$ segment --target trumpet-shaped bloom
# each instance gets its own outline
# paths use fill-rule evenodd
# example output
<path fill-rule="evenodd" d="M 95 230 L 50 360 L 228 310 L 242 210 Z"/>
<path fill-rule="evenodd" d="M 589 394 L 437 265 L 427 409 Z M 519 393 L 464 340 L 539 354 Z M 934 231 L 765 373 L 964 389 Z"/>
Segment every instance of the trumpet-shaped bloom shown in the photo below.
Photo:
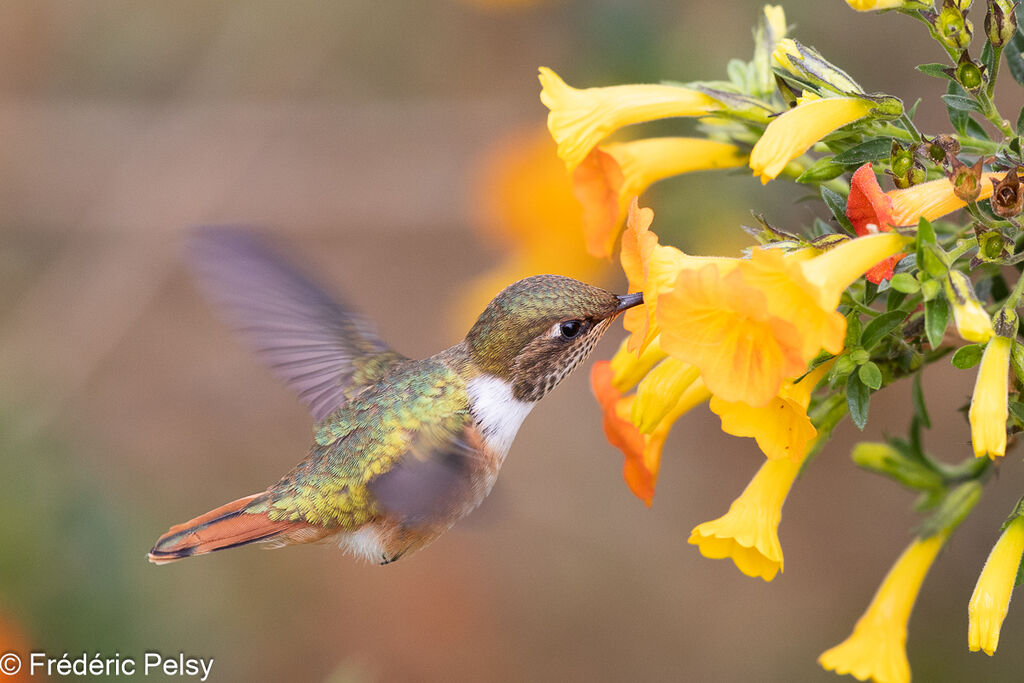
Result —
<path fill-rule="evenodd" d="M 650 228 L 654 214 L 650 208 L 640 208 L 635 198 L 630 206 L 627 221 L 627 228 L 623 235 L 620 256 L 623 269 L 628 279 L 630 292 L 644 291 L 645 306 L 628 309 L 623 316 L 624 328 L 632 334 L 628 343 L 629 350 L 644 349 L 659 333 L 655 317 L 658 305 L 659 294 L 671 290 L 680 270 L 715 263 L 723 272 L 735 266 L 736 259 L 691 256 L 674 247 L 659 245 L 657 236 Z"/>
<path fill-rule="evenodd" d="M 542 86 L 541 101 L 549 108 L 548 127 L 558 146 L 558 155 L 565 163 L 569 171 L 573 171 L 599 142 L 616 130 L 626 125 L 670 117 L 701 116 L 717 109 L 720 105 L 715 99 L 701 92 L 683 87 L 656 84 L 624 85 L 579 89 L 568 86 L 552 69 L 540 67 L 539 78 Z"/>
<path fill-rule="evenodd" d="M 893 204 L 892 199 L 882 191 L 870 163 L 865 163 L 852 176 L 851 187 L 847 203 L 846 214 L 858 235 L 862 236 L 892 230 L 892 219 Z M 877 284 L 892 277 L 895 265 L 904 255 L 900 254 L 884 260 L 867 271 L 865 275 L 868 281 Z"/>
<path fill-rule="evenodd" d="M 979 343 L 985 343 L 994 335 L 994 331 L 991 319 L 978 300 L 973 287 L 967 275 L 957 270 L 951 270 L 945 280 L 944 287 L 947 298 L 952 306 L 955 325 L 961 337 L 968 341 Z"/>
<path fill-rule="evenodd" d="M 746 575 L 770 581 L 783 569 L 783 555 L 778 536 L 782 507 L 804 459 L 784 459 L 766 460 L 743 492 L 731 505 L 728 512 L 722 517 L 699 525 L 693 529 L 687 543 L 696 545 L 703 556 L 713 559 L 731 558 L 739 570 Z"/>
<path fill-rule="evenodd" d="M 856 97 L 839 97 L 819 99 L 809 99 L 805 97 L 792 109 L 785 112 L 770 122 L 752 150 L 749 163 L 754 175 L 759 175 L 763 184 L 778 176 L 790 161 L 801 155 L 822 138 L 837 129 L 867 116 L 873 107 L 872 101 Z"/>
<path fill-rule="evenodd" d="M 969 603 L 969 622 L 968 643 L 971 651 L 983 650 L 988 655 L 993 655 L 998 644 L 1001 627 L 1007 613 L 1012 592 L 1024 549 L 1024 517 L 1016 516 L 1006 527 L 987 559 Z"/>
<path fill-rule="evenodd" d="M 610 256 L 621 225 L 627 214 L 629 202 L 655 182 L 673 176 L 699 170 L 744 166 L 747 158 L 736 145 L 700 138 L 666 137 L 611 144 L 595 147 L 573 173 L 574 193 L 583 207 L 584 232 L 588 251 L 597 258 Z"/>
<path fill-rule="evenodd" d="M 803 460 L 817 433 L 807 413 L 811 392 L 833 364 L 829 362 L 821 365 L 797 382 L 783 384 L 778 395 L 763 406 L 757 408 L 741 402 L 727 402 L 716 396 L 711 399 L 709 408 L 720 417 L 723 431 L 734 436 L 755 438 L 760 449 L 770 459 L 787 458 Z"/>
<path fill-rule="evenodd" d="M 646 424 L 644 431 L 631 420 L 634 405 L 641 399 L 643 391 L 630 395 L 622 394 L 665 355 L 654 342 L 640 356 L 627 350 L 625 342 L 611 362 L 601 361 L 593 366 L 591 377 L 592 389 L 602 409 L 604 431 L 610 443 L 621 450 L 625 457 L 623 475 L 631 491 L 650 507 L 653 498 L 663 447 L 673 425 L 684 414 L 709 398 L 710 394 L 693 372 L 690 376 L 677 375 L 675 384 L 668 382 L 671 372 L 662 376 L 651 385 L 650 389 L 665 389 L 665 394 L 649 390 L 645 399 L 650 404 L 650 413 L 659 415 L 656 423 Z M 677 361 L 666 359 L 671 364 L 679 365 Z M 656 366 L 652 372 L 657 378 L 658 374 Z"/>
<path fill-rule="evenodd" d="M 1003 456 L 1006 448 L 1006 423 L 1008 416 L 1008 369 L 1013 338 L 996 335 L 989 340 L 983 354 L 976 382 L 969 412 L 973 449 L 976 457 L 987 456 L 992 459 Z"/>
<path fill-rule="evenodd" d="M 735 259 L 727 273 L 715 263 L 681 270 L 671 291 L 658 290 L 656 315 L 663 348 L 671 355 L 700 368 L 702 378 L 711 392 L 726 402 L 742 402 L 755 407 L 763 406 L 778 394 L 784 381 L 802 374 L 810 360 L 823 348 L 832 354 L 842 351 L 846 326 L 845 320 L 836 310 L 842 291 L 875 263 L 901 249 L 907 240 L 894 233 L 883 233 L 847 241 L 818 256 L 806 259 L 806 254 L 783 255 L 777 250 L 755 249 L 751 259 Z"/>
<path fill-rule="evenodd" d="M 879 683 L 910 683 L 910 668 L 905 649 L 908 621 L 922 583 L 935 558 L 948 537 L 947 531 L 924 539 L 917 539 L 906 549 L 886 576 L 867 609 L 856 624 L 851 635 L 840 644 L 824 652 L 818 660 L 822 667 L 840 674 L 850 674 L 862 681 L 870 678 Z"/>
<path fill-rule="evenodd" d="M 938 179 L 916 185 L 903 189 L 897 189 L 886 193 L 892 202 L 891 223 L 896 226 L 915 226 L 921 217 L 931 221 L 965 207 L 967 203 L 955 196 L 953 185 L 947 177 Z M 991 197 L 993 190 L 992 179 L 1000 180 L 1002 173 L 983 173 L 983 178 L 980 182 L 980 195 L 976 200 L 980 201 Z"/>

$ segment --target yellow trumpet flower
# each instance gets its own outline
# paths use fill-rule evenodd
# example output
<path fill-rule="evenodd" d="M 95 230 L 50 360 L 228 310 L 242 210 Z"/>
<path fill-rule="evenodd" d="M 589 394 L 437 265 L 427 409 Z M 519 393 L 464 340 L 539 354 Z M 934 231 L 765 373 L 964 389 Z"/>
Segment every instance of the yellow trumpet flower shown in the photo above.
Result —
<path fill-rule="evenodd" d="M 903 189 L 892 190 L 886 193 L 892 202 L 891 220 L 894 226 L 917 226 L 920 216 L 931 221 L 965 207 L 967 203 L 955 196 L 953 186 L 948 178 L 940 178 Z M 980 192 L 977 202 L 991 197 L 993 190 L 992 179 L 1000 180 L 1003 174 L 989 172 L 982 174 L 983 178 L 980 182 Z"/>
<path fill-rule="evenodd" d="M 589 253 L 598 257 L 610 256 L 631 200 L 659 180 L 694 171 L 743 166 L 748 158 L 736 145 L 701 138 L 665 137 L 596 146 L 573 173 L 574 193 L 583 207 L 584 232 Z"/>
<path fill-rule="evenodd" d="M 549 108 L 548 127 L 558 146 L 558 155 L 565 163 L 568 170 L 573 171 L 599 142 L 616 130 L 624 126 L 663 118 L 701 116 L 713 111 L 721 106 L 715 99 L 699 91 L 679 86 L 652 84 L 624 85 L 579 89 L 569 86 L 553 71 L 546 67 L 540 67 L 539 78 L 542 86 L 541 101 Z"/>
<path fill-rule="evenodd" d="M 1003 456 L 1006 448 L 1006 423 L 1008 416 L 1008 369 L 1013 339 L 996 335 L 989 340 L 984 351 L 976 381 L 969 412 L 973 449 L 976 457 L 987 456 L 992 459 Z"/>
<path fill-rule="evenodd" d="M 1024 550 L 1024 517 L 1018 516 L 1008 523 L 987 559 L 968 605 L 969 617 L 968 643 L 971 651 L 983 651 L 990 656 L 994 654 L 998 644 L 1001 627 L 1007 613 L 1018 570 Z"/>
<path fill-rule="evenodd" d="M 765 461 L 741 495 L 733 502 L 725 516 L 699 525 L 691 533 L 687 543 L 696 545 L 703 556 L 713 559 L 730 558 L 744 575 L 771 581 L 779 571 L 783 571 L 783 555 L 778 536 L 782 507 L 803 462 L 803 457 L 797 460 L 785 458 Z"/>
<path fill-rule="evenodd" d="M 837 129 L 860 119 L 869 114 L 874 105 L 871 101 L 857 97 L 837 97 L 818 99 L 800 98 L 796 107 L 783 113 L 770 122 L 751 152 L 749 164 L 755 175 L 759 175 L 763 185 L 778 176 L 790 161 L 801 155 L 822 138 Z"/>
<path fill-rule="evenodd" d="M 806 455 L 817 433 L 807 413 L 811 392 L 832 366 L 831 361 L 819 366 L 796 383 L 784 383 L 779 394 L 762 407 L 754 407 L 741 402 L 727 402 L 716 396 L 711 399 L 709 406 L 711 411 L 720 416 L 723 431 L 734 436 L 754 438 L 762 452 L 770 459 L 788 458 L 802 460 Z"/>
<path fill-rule="evenodd" d="M 879 683 L 909 683 L 911 675 L 905 648 L 908 621 L 922 583 L 935 558 L 949 536 L 949 530 L 924 539 L 917 538 L 903 553 L 886 576 L 867 609 L 857 622 L 852 633 L 845 641 L 823 653 L 818 660 L 822 667 L 840 674 L 850 674 L 862 681 L 870 678 Z"/>

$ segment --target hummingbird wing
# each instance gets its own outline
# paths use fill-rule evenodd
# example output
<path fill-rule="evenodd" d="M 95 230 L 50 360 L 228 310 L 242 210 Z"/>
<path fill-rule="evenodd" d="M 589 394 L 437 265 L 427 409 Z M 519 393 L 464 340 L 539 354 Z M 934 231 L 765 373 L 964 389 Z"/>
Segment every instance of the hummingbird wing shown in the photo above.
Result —
<path fill-rule="evenodd" d="M 356 390 L 379 379 L 405 357 L 391 350 L 379 337 L 370 323 L 330 297 L 321 287 L 281 257 L 254 235 L 240 228 L 208 227 L 198 230 L 189 246 L 190 258 L 205 294 L 225 311 L 230 322 L 277 376 L 294 389 L 318 423 L 342 405 Z"/>
<path fill-rule="evenodd" d="M 398 369 L 386 381 L 354 397 L 318 428 L 315 443 L 307 458 L 271 488 L 259 511 L 267 511 L 272 519 L 340 527 L 351 530 L 382 515 L 410 527 L 448 524 L 469 509 L 462 509 L 470 500 L 474 506 L 485 495 L 480 476 L 490 465 L 470 412 L 463 380 L 442 362 L 430 359 Z"/>

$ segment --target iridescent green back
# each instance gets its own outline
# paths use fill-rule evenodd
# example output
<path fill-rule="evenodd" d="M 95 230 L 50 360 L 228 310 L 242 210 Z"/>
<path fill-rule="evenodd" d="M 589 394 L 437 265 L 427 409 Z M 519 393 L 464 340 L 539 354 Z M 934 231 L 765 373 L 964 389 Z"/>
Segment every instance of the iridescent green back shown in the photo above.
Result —
<path fill-rule="evenodd" d="M 401 362 L 392 366 L 384 379 L 352 396 L 345 404 L 317 425 L 314 443 L 307 458 L 269 490 L 268 496 L 249 508 L 248 512 L 267 512 L 273 520 L 303 521 L 328 527 L 355 528 L 369 521 L 381 511 L 368 485 L 394 467 L 401 457 L 411 453 L 423 459 L 459 440 L 472 422 L 464 380 L 438 358 L 417 362 Z"/>

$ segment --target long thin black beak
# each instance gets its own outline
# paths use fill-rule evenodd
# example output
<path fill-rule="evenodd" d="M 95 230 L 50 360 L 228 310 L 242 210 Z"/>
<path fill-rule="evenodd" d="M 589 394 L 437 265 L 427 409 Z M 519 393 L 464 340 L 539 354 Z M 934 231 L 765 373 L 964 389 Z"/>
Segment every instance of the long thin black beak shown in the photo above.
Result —
<path fill-rule="evenodd" d="M 641 292 L 623 295 L 615 295 L 619 302 L 615 312 L 618 313 L 643 303 L 643 293 Z"/>

